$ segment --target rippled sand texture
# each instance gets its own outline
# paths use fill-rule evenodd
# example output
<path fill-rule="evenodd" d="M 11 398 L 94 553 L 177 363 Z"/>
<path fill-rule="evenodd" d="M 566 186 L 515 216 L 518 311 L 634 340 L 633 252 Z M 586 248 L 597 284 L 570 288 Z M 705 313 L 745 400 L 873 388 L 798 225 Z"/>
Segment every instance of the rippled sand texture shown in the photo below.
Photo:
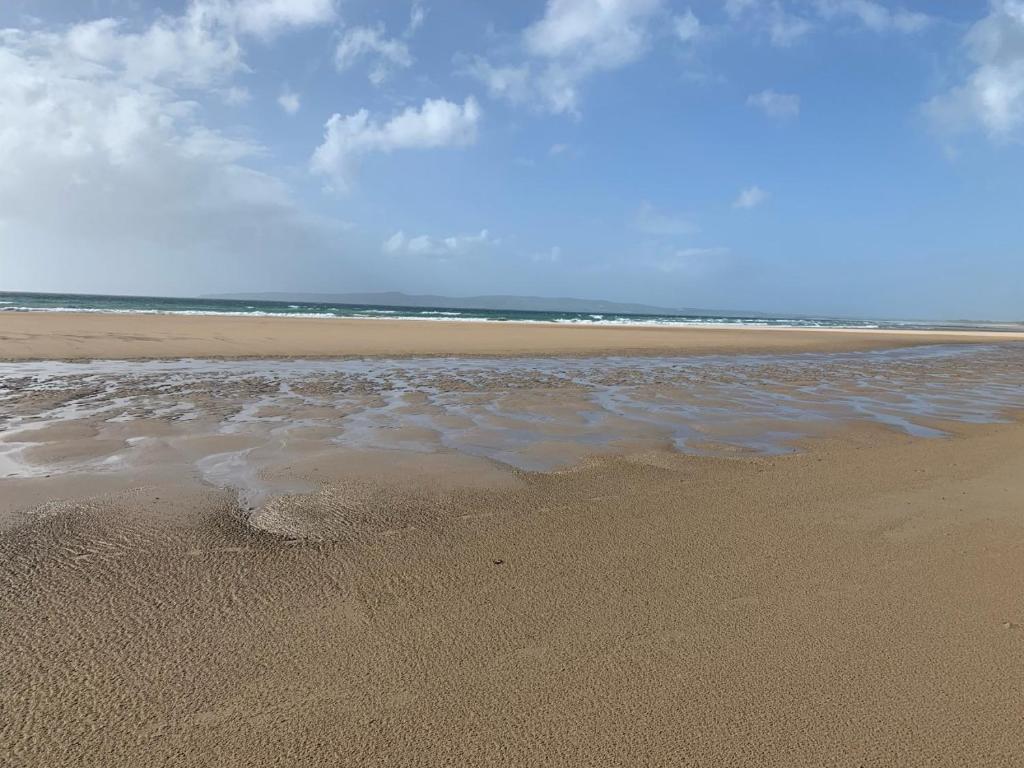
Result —
<path fill-rule="evenodd" d="M 760 357 L 524 359 L 507 360 L 439 359 L 329 361 L 180 361 L 0 364 L 0 477 L 11 479 L 74 474 L 125 476 L 135 482 L 141 472 L 172 470 L 240 491 L 245 506 L 255 508 L 275 495 L 316 490 L 316 484 L 285 476 L 281 466 L 317 456 L 350 462 L 350 453 L 457 454 L 524 470 L 549 470 L 569 466 L 589 455 L 667 448 L 694 454 L 782 453 L 795 441 L 853 419 L 883 423 L 917 436 L 941 436 L 935 420 L 994 421 L 1007 409 L 1024 407 L 1024 344 L 981 347 L 924 347 L 888 351 Z"/>
<path fill-rule="evenodd" d="M 564 765 L 1017 766 L 1024 755 L 1020 702 L 1024 699 L 1024 425 L 1012 420 L 1021 403 L 1022 354 L 1013 346 L 957 352 L 942 350 L 843 356 L 694 361 L 500 362 L 88 364 L 2 370 L 4 462 L 0 545 L 0 766 Z M 601 456 L 579 464 L 569 450 L 590 434 Z M 506 459 L 525 455 L 559 470 L 524 474 Z M 776 455 L 797 436 L 814 436 L 795 453 Z"/>

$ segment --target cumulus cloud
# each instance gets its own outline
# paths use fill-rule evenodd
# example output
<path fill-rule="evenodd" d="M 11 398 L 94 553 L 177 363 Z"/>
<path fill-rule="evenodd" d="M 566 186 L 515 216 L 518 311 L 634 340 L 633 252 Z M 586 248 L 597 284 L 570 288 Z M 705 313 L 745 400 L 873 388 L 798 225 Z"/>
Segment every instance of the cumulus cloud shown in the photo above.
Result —
<path fill-rule="evenodd" d="M 161 17 L 141 32 L 130 31 L 123 20 L 107 18 L 75 25 L 64 34 L 23 33 L 9 29 L 6 42 L 24 48 L 32 46 L 41 53 L 60 51 L 70 56 L 72 63 L 83 71 L 91 64 L 116 70 L 128 83 L 159 82 L 172 86 L 204 87 L 225 80 L 243 67 L 242 49 L 229 18 L 205 3 L 192 3 L 181 17 Z"/>
<path fill-rule="evenodd" d="M 747 105 L 761 110 L 769 117 L 780 119 L 793 118 L 799 115 L 800 109 L 800 97 L 796 94 L 782 93 L 767 89 L 759 93 L 750 95 L 747 100 Z"/>
<path fill-rule="evenodd" d="M 373 85 L 379 85 L 385 81 L 395 69 L 411 67 L 413 60 L 406 43 L 400 39 L 386 37 L 383 26 L 374 27 L 354 27 L 345 32 L 338 44 L 335 53 L 335 65 L 338 71 L 344 71 L 355 65 L 360 59 L 367 58 L 371 63 L 368 76 Z"/>
<path fill-rule="evenodd" d="M 174 91 L 155 82 L 138 83 L 118 70 L 98 66 L 92 61 L 74 56 L 76 41 L 71 40 L 79 29 L 73 28 L 67 36 L 12 30 L 0 31 L 0 63 L 5 74 L 0 80 L 0 152 L 5 162 L 5 177 L 10 178 L 29 157 L 57 165 L 64 161 L 85 159 L 124 165 L 145 157 L 161 144 L 181 153 L 187 145 L 213 146 L 212 136 L 219 136 L 215 160 L 230 154 L 234 159 L 251 151 L 240 142 L 211 132 L 196 123 L 196 104 L 179 98 Z M 193 150 L 191 155 L 210 154 Z"/>
<path fill-rule="evenodd" d="M 476 141 L 477 129 L 482 113 L 475 99 L 468 97 L 461 105 L 442 99 L 426 99 L 420 108 L 410 107 L 383 123 L 373 119 L 365 108 L 347 116 L 335 114 L 326 122 L 323 142 L 316 149 L 311 160 L 311 171 L 331 178 L 336 189 L 343 190 L 349 188 L 356 158 L 369 153 L 389 153 L 396 150 L 468 145 Z"/>
<path fill-rule="evenodd" d="M 224 103 L 230 106 L 240 106 L 248 103 L 252 98 L 250 93 L 246 88 L 237 86 L 230 86 L 220 92 Z"/>
<path fill-rule="evenodd" d="M 638 59 L 648 49 L 650 21 L 661 8 L 661 0 L 548 0 L 543 16 L 523 31 L 520 42 L 523 59 L 510 64 L 496 65 L 484 58 L 475 58 L 465 71 L 485 84 L 492 96 L 505 98 L 515 103 L 529 102 L 555 114 L 579 114 L 579 89 L 583 81 L 597 72 L 618 69 Z"/>
<path fill-rule="evenodd" d="M 681 41 L 685 43 L 693 42 L 701 36 L 702 26 L 697 16 L 693 13 L 692 9 L 687 9 L 684 14 L 676 15 L 673 19 L 673 30 L 677 38 Z"/>
<path fill-rule="evenodd" d="M 244 67 L 240 37 L 247 35 L 269 38 L 291 29 L 329 22 L 334 18 L 333 0 L 242 0 L 232 3 L 221 0 L 191 0 L 181 16 L 162 15 L 143 30 L 132 30 L 123 19 L 104 18 L 74 25 L 63 35 L 48 35 L 51 49 L 55 37 L 60 37 L 64 50 L 82 65 L 91 62 L 98 65 L 117 68 L 131 82 L 159 81 L 178 86 L 204 87 L 227 78 Z M 43 44 L 42 35 L 34 34 L 31 39 Z"/>
<path fill-rule="evenodd" d="M 425 235 L 409 237 L 401 230 L 395 233 L 384 241 L 382 248 L 387 254 L 398 254 L 445 259 L 476 252 L 485 247 L 497 245 L 500 241 L 492 237 L 487 229 L 483 229 L 479 233 L 444 237 L 436 237 Z"/>
<path fill-rule="evenodd" d="M 741 190 L 737 198 L 734 202 L 733 207 L 741 209 L 752 209 L 764 203 L 768 199 L 768 194 L 758 186 L 754 185 Z"/>
<path fill-rule="evenodd" d="M 268 4 L 192 2 L 179 17 L 160 16 L 146 28 L 128 29 L 122 21 L 100 20 L 49 31 L 44 27 L 0 31 L 0 178 L 0 272 L 9 286 L 24 284 L 53 289 L 189 292 L 200 286 L 228 288 L 247 264 L 259 263 L 269 280 L 286 275 L 277 267 L 279 252 L 298 250 L 306 258 L 322 258 L 335 252 L 337 230 L 332 222 L 303 214 L 281 180 L 246 164 L 264 153 L 262 146 L 231 131 L 205 125 L 202 108 L 190 94 L 204 84 L 212 95 L 230 94 L 230 76 L 244 66 L 239 34 L 271 30 L 271 22 L 294 25 L 299 17 L 280 13 L 259 16 Z"/>
<path fill-rule="evenodd" d="M 657 0 L 549 0 L 542 18 L 528 27 L 524 33 L 525 46 L 531 54 L 548 58 L 574 57 L 591 60 L 602 66 L 613 67 L 633 60 L 643 51 L 647 38 L 647 21 L 660 4 Z"/>
<path fill-rule="evenodd" d="M 812 30 L 812 24 L 805 19 L 778 10 L 771 15 L 768 27 L 770 39 L 773 45 L 780 47 L 789 47 Z"/>
<path fill-rule="evenodd" d="M 818 11 L 826 19 L 846 17 L 858 21 L 866 28 L 875 32 L 887 32 L 892 31 L 906 33 L 919 32 L 931 23 L 931 17 L 925 14 L 900 8 L 893 9 L 873 0 L 817 0 Z"/>
<path fill-rule="evenodd" d="M 780 0 L 726 0 L 725 6 L 726 14 L 734 24 L 741 25 L 755 34 L 767 35 L 772 45 L 779 47 L 789 47 L 811 31 L 814 27 L 806 17 L 788 12 Z"/>
<path fill-rule="evenodd" d="M 482 56 L 474 56 L 463 68 L 463 72 L 482 83 L 492 97 L 504 99 L 514 104 L 522 104 L 531 99 L 534 91 L 533 73 L 529 64 L 509 65 L 495 65 Z"/>
<path fill-rule="evenodd" d="M 293 115 L 297 113 L 301 106 L 301 98 L 299 94 L 292 92 L 289 88 L 285 87 L 278 97 L 277 101 L 282 110 L 289 115 Z"/>
<path fill-rule="evenodd" d="M 335 0 L 237 0 L 234 4 L 228 6 L 240 30 L 246 33 L 260 36 L 265 38 L 270 37 L 290 28 L 301 28 L 331 22 L 335 17 Z"/>
<path fill-rule="evenodd" d="M 686 215 L 661 211 L 656 208 L 650 203 L 645 201 L 641 204 L 634 217 L 634 227 L 643 233 L 658 236 L 675 236 L 693 234 L 699 231 L 699 227 Z"/>
<path fill-rule="evenodd" d="M 944 131 L 959 132 L 980 126 L 992 139 L 1003 140 L 1018 137 L 1024 125 L 1024 0 L 992 0 L 988 14 L 969 29 L 964 40 L 964 49 L 972 68 L 964 82 L 926 104 L 926 112 L 936 126 Z"/>

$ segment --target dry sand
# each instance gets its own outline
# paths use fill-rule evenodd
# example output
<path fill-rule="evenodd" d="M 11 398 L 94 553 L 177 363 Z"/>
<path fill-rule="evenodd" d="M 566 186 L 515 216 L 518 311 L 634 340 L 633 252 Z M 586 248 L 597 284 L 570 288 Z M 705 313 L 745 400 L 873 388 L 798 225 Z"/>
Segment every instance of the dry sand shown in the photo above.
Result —
<path fill-rule="evenodd" d="M 70 313 L 0 313 L 0 359 L 172 358 L 179 357 L 288 357 L 438 355 L 579 355 L 608 353 L 688 354 L 693 353 L 837 351 L 888 348 L 924 343 L 958 343 L 1024 339 L 1024 333 L 1003 332 L 864 331 L 801 329 L 571 326 L 548 324 L 336 319 L 274 318 Z"/>
<path fill-rule="evenodd" d="M 520 476 L 515 484 L 490 489 L 399 485 L 383 493 L 340 483 L 304 501 L 302 522 L 327 540 L 304 544 L 293 531 L 259 532 L 238 521 L 229 495 L 181 485 L 144 486 L 110 499 L 83 503 L 1 536 L 0 763 L 6 766 L 681 766 L 1020 766 L 1024 752 L 1021 703 L 1024 699 L 1024 425 L 972 427 L 951 440 L 915 440 L 878 428 L 857 428 L 784 459 L 697 459 L 661 453 L 602 461 L 571 472 Z"/>

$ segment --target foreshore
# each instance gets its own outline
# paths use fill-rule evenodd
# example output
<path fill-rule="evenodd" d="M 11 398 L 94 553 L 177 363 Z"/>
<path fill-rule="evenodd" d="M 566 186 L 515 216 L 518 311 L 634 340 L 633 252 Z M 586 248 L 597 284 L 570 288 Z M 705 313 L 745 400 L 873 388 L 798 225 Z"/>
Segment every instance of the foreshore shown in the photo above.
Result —
<path fill-rule="evenodd" d="M 652 454 L 599 462 L 572 472 L 530 476 L 503 488 L 398 486 L 385 495 L 330 483 L 299 518 L 322 537 L 305 543 L 293 527 L 270 533 L 247 526 L 234 514 L 231 495 L 178 481 L 146 482 L 118 495 L 90 499 L 1 536 L 0 754 L 18 766 L 118 766 L 513 765 L 1012 766 L 1024 752 L 1020 715 L 1024 661 L 1024 521 L 1024 425 L 963 427 L 952 440 L 911 439 L 880 428 L 851 429 L 790 457 L 731 460 Z"/>
<path fill-rule="evenodd" d="M 0 313 L 0 358 L 0 376 L 0 764 L 29 768 L 163 766 L 724 766 L 1014 766 L 1024 754 L 1019 705 L 1024 698 L 1024 421 L 1024 349 L 1019 346 L 898 350 L 876 355 L 785 355 L 796 352 L 849 352 L 942 343 L 1017 341 L 1013 334 L 588 327 L 468 323 Z M 179 360 L 184 357 L 326 357 L 366 360 Z M 459 360 L 384 360 L 389 357 L 446 355 Z M 662 355 L 641 360 L 582 358 L 626 354 Z M 799 449 L 787 455 L 765 455 L 777 445 Z M 759 352 L 741 365 L 730 353 Z"/>
<path fill-rule="evenodd" d="M 1024 340 L 1024 333 L 991 331 L 943 331 L 681 327 L 617 326 L 451 321 L 325 319 L 84 313 L 0 312 L 0 360 L 142 359 L 192 357 L 369 357 L 453 355 L 482 356 L 652 354 L 779 353 L 864 350 L 939 343 L 969 343 Z"/>

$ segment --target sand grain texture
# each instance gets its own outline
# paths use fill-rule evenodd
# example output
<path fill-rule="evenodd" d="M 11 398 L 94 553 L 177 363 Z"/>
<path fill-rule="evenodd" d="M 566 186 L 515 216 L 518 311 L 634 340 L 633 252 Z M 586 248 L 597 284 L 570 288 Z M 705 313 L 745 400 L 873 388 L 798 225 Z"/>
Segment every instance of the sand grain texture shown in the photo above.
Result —
<path fill-rule="evenodd" d="M 53 511 L 37 522 L 0 535 L 0 762 L 6 766 L 1019 766 L 1024 758 L 1024 425 L 958 427 L 959 437 L 916 440 L 872 425 L 811 442 L 808 452 L 781 458 L 688 458 L 663 452 L 600 460 L 566 472 L 520 476 L 520 482 L 495 488 L 429 487 L 387 494 L 330 483 L 286 537 L 255 531 L 238 518 L 229 493 L 178 485 L 143 488 Z"/>

